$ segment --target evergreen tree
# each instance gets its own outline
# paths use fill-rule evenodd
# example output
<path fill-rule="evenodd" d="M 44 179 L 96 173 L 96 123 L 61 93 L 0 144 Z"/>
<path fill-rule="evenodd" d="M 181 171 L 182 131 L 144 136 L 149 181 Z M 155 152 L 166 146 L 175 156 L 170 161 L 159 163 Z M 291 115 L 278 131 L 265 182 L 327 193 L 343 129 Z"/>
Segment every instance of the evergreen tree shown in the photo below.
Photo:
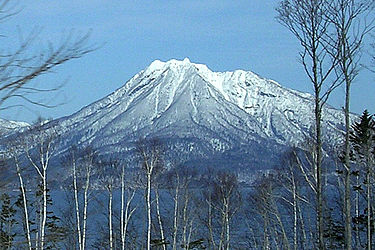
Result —
<path fill-rule="evenodd" d="M 47 212 L 46 231 L 44 246 L 45 249 L 58 249 L 59 244 L 65 237 L 66 232 L 67 230 L 62 226 L 61 225 L 61 219 L 57 216 L 56 216 L 54 212 L 49 209 Z M 42 206 L 43 193 L 42 186 L 43 185 L 39 184 L 36 194 L 37 199 L 39 199 L 40 206 Z M 50 190 L 51 189 L 47 188 L 47 203 L 49 208 L 51 208 L 53 204 L 52 198 L 51 198 L 50 194 Z M 37 210 L 38 215 L 40 216 L 40 211 Z"/>
<path fill-rule="evenodd" d="M 16 211 L 11 203 L 11 200 L 9 195 L 5 193 L 1 195 L 0 199 L 2 204 L 1 208 L 0 219 L 0 249 L 11 249 L 14 238 L 16 235 L 13 230 L 14 227 L 17 223 L 15 219 L 14 218 Z"/>
<path fill-rule="evenodd" d="M 325 217 L 325 223 L 324 238 L 326 239 L 326 243 L 328 244 L 329 249 L 339 249 L 344 247 L 345 243 L 345 229 L 342 221 L 337 220 L 333 218 L 333 213 L 335 213 L 334 209 L 330 208 L 326 210 Z"/>
<path fill-rule="evenodd" d="M 366 109 L 360 118 L 360 120 L 352 125 L 352 130 L 350 134 L 350 138 L 356 155 L 355 156 L 357 161 L 365 162 L 371 160 L 371 154 L 373 154 L 374 141 L 375 137 L 375 123 L 373 119 L 373 116 L 369 114 L 369 113 Z"/>
<path fill-rule="evenodd" d="M 367 245 L 370 250 L 372 240 L 373 214 L 371 207 L 371 203 L 372 199 L 371 195 L 373 168 L 374 163 L 375 135 L 375 123 L 372 115 L 369 114 L 367 110 L 365 110 L 360 118 L 360 120 L 352 125 L 352 129 L 350 133 L 350 140 L 354 151 L 353 158 L 360 166 L 363 166 L 366 176 L 364 183 L 366 187 L 366 193 L 367 205 L 365 211 L 366 211 Z M 363 217 L 365 217 L 361 215 L 354 218 L 354 221 L 358 226 L 361 221 L 364 222 Z M 363 189 L 359 186 L 355 186 L 355 191 L 360 191 Z M 357 175 L 361 174 L 358 171 Z"/>
<path fill-rule="evenodd" d="M 28 237 L 25 212 L 24 205 L 24 201 L 22 191 L 20 187 L 20 192 L 17 199 L 15 203 L 15 205 L 18 209 L 19 217 L 17 217 L 18 221 L 21 221 L 23 233 L 23 237 L 24 237 L 23 241 L 24 241 L 26 245 L 23 245 L 26 247 L 28 241 Z M 30 227 L 34 229 L 32 229 L 31 228 L 30 233 L 36 234 L 35 222 L 29 217 L 27 218 L 29 218 L 28 222 Z M 26 196 L 26 200 L 29 216 L 30 214 L 30 212 L 34 210 L 34 205 L 32 201 L 31 203 L 27 197 Z"/>

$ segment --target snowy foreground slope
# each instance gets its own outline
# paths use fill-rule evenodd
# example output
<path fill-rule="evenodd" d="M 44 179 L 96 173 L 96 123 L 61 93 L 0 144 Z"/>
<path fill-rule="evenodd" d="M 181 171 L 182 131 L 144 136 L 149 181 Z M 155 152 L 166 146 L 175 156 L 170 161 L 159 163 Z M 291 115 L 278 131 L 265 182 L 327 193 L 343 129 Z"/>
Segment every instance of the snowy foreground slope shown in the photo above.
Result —
<path fill-rule="evenodd" d="M 280 163 L 280 158 L 290 146 L 299 145 L 312 130 L 313 120 L 313 103 L 311 95 L 288 89 L 271 80 L 264 79 L 249 71 L 237 70 L 233 72 L 213 72 L 205 65 L 191 63 L 188 59 L 182 61 L 172 60 L 167 62 L 155 61 L 147 68 L 137 74 L 121 88 L 104 98 L 82 109 L 73 115 L 55 120 L 44 126 L 56 128 L 60 135 L 59 152 L 63 153 L 72 145 L 91 145 L 103 154 L 120 153 L 121 157 L 130 157 L 135 141 L 141 137 L 157 137 L 165 143 L 168 156 L 175 162 L 198 166 L 207 165 L 214 167 L 226 167 L 253 170 L 271 168 Z M 327 106 L 323 114 L 323 127 L 327 142 L 337 141 L 343 127 L 343 112 Z"/>

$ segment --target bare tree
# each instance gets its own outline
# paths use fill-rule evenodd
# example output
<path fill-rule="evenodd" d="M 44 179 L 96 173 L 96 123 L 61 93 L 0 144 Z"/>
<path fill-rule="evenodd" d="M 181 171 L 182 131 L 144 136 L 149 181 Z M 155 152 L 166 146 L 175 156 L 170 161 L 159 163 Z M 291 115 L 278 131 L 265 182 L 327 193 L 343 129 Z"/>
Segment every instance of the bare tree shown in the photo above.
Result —
<path fill-rule="evenodd" d="M 172 177 L 174 177 L 176 184 L 175 182 L 174 199 L 173 197 L 174 203 L 174 207 L 173 226 L 173 231 L 172 236 L 173 240 L 172 245 L 173 250 L 176 250 L 177 248 L 177 242 L 178 226 L 178 222 L 179 206 L 179 202 L 180 182 L 180 176 L 178 172 L 176 171 L 175 170 L 175 175 Z M 183 246 L 185 246 L 187 242 L 183 242 Z"/>
<path fill-rule="evenodd" d="M 299 191 L 302 189 L 302 183 L 309 185 L 308 183 L 302 181 L 306 178 L 310 181 L 309 176 L 305 173 L 307 172 L 302 164 L 300 159 L 297 155 L 297 151 L 293 150 L 284 158 L 286 158 L 282 168 L 277 172 L 279 184 L 287 192 L 280 194 L 280 201 L 286 203 L 286 206 L 292 208 L 293 236 L 293 249 L 297 250 L 300 247 L 306 248 L 307 246 L 303 244 L 307 243 L 306 230 L 304 226 L 305 225 L 302 214 L 299 208 L 301 207 L 301 203 L 309 204 L 310 203 L 303 193 Z M 302 234 L 302 243 L 299 242 L 299 234 Z"/>
<path fill-rule="evenodd" d="M 108 223 L 109 249 L 114 249 L 114 245 L 115 241 L 113 226 L 113 200 L 114 190 L 118 187 L 117 185 L 118 181 L 121 177 L 120 166 L 121 163 L 117 160 L 113 158 L 108 160 L 100 161 L 99 166 L 100 169 L 99 174 L 99 179 L 101 186 L 107 190 L 108 196 L 108 201 L 107 212 Z M 122 206 L 124 205 L 122 202 Z"/>
<path fill-rule="evenodd" d="M 121 201 L 120 222 L 121 246 L 121 250 L 125 250 L 126 242 L 126 236 L 130 220 L 134 212 L 136 211 L 137 207 L 132 207 L 132 202 L 134 198 L 136 191 L 135 187 L 131 187 L 129 180 L 127 185 L 125 179 L 125 165 L 123 162 L 121 165 Z M 125 191 L 127 193 L 127 197 L 125 200 Z"/>
<path fill-rule="evenodd" d="M 256 190 L 249 196 L 250 202 L 254 203 L 254 212 L 260 215 L 264 225 L 264 234 L 263 236 L 264 240 L 263 245 L 265 249 L 272 249 L 274 244 L 277 248 L 286 249 L 290 249 L 289 238 L 287 232 L 285 221 L 282 217 L 282 215 L 280 212 L 280 207 L 281 201 L 284 201 L 280 193 L 280 187 L 276 178 L 271 175 L 269 176 L 262 176 L 256 183 Z M 271 243 L 273 240 L 273 244 Z"/>
<path fill-rule="evenodd" d="M 204 203 L 202 204 L 197 203 L 197 206 L 205 206 L 204 212 L 207 214 L 201 218 L 208 231 L 208 239 L 211 247 L 221 249 L 231 249 L 231 240 L 232 230 L 231 225 L 233 217 L 240 210 L 242 203 L 242 197 L 238 188 L 237 176 L 231 173 L 223 172 L 219 172 L 215 174 L 213 179 L 208 182 L 208 187 L 202 192 Z"/>
<path fill-rule="evenodd" d="M 159 188 L 159 184 L 156 184 L 154 188 L 155 197 L 156 209 L 157 218 L 159 226 L 160 238 L 161 238 L 159 242 L 158 240 L 158 244 L 159 244 L 162 246 L 163 250 L 167 250 L 166 245 L 168 243 L 166 240 L 164 229 L 164 224 L 162 218 L 160 206 L 160 201 Z"/>
<path fill-rule="evenodd" d="M 165 223 L 173 229 L 170 232 L 172 240 L 171 245 L 173 249 L 185 248 L 188 249 L 193 246 L 196 242 L 202 239 L 196 239 L 191 241 L 195 231 L 195 211 L 196 209 L 193 205 L 193 197 L 194 188 L 190 185 L 196 175 L 196 171 L 191 168 L 183 166 L 180 167 L 175 163 L 172 168 L 168 172 L 163 179 L 167 185 L 169 194 L 173 202 L 173 207 L 166 213 L 172 215 L 165 218 L 170 220 Z"/>
<path fill-rule="evenodd" d="M 192 225 L 193 219 L 194 219 L 191 213 L 191 204 L 192 196 L 190 188 L 190 184 L 195 173 L 187 168 L 180 169 L 176 168 L 171 171 L 168 177 L 168 182 L 171 186 L 171 190 L 170 190 L 174 205 L 173 208 L 173 214 L 172 245 L 172 249 L 178 249 L 179 245 L 187 249 L 189 248 L 190 238 L 190 234 L 189 225 Z M 181 235 L 181 239 L 179 241 L 178 236 Z"/>
<path fill-rule="evenodd" d="M 48 191 L 48 173 L 47 171 L 50 164 L 50 160 L 54 153 L 54 144 L 57 139 L 57 132 L 53 130 L 43 130 L 41 124 L 37 124 L 31 127 L 29 131 L 31 135 L 29 138 L 29 143 L 25 148 L 27 158 L 34 169 L 36 170 L 37 174 L 40 178 L 40 186 L 42 194 L 42 202 L 39 213 L 40 217 L 40 222 L 37 240 L 38 245 L 37 248 L 44 249 L 44 245 L 46 242 L 45 237 L 46 225 L 47 221 Z"/>
<path fill-rule="evenodd" d="M 18 46 L 14 43 L 13 50 L 0 53 L 0 110 L 22 105 L 22 104 L 6 106 L 5 104 L 9 99 L 16 98 L 21 99 L 27 103 L 47 107 L 53 107 L 45 102 L 41 102 L 35 98 L 35 93 L 49 92 L 58 90 L 62 86 L 39 86 L 33 81 L 38 77 L 44 74 L 53 72 L 58 66 L 74 59 L 80 58 L 96 49 L 96 48 L 88 44 L 89 33 L 76 35 L 72 32 L 63 38 L 59 44 L 48 43 L 46 48 L 37 53 L 33 53 L 33 45 L 40 32 L 40 29 L 35 29 L 25 36 L 20 33 L 20 41 Z M 0 0 L 0 23 L 4 22 L 18 14 L 20 10 L 17 5 L 16 1 L 4 0 Z"/>
<path fill-rule="evenodd" d="M 315 131 L 314 136 L 316 151 L 316 160 L 315 164 L 317 180 L 317 214 L 318 236 L 318 247 L 324 250 L 323 227 L 323 203 L 322 162 L 322 129 L 321 125 L 322 117 L 322 110 L 324 105 L 332 92 L 339 84 L 338 80 L 334 80 L 329 82 L 331 74 L 337 66 L 337 57 L 330 57 L 327 48 L 327 33 L 330 29 L 330 22 L 326 19 L 327 8 L 330 2 L 329 0 L 282 0 L 276 10 L 278 13 L 277 20 L 283 25 L 288 28 L 300 43 L 302 49 L 300 53 L 301 62 L 306 73 L 313 86 L 314 96 L 314 113 L 315 122 L 314 127 Z"/>
<path fill-rule="evenodd" d="M 79 249 L 82 250 L 86 249 L 87 235 L 87 231 L 88 209 L 92 186 L 91 181 L 91 177 L 93 174 L 96 156 L 97 152 L 89 146 L 85 148 L 80 150 L 78 154 L 78 162 L 73 149 L 72 154 L 72 160 L 73 180 L 74 194 L 76 214 L 76 221 L 78 237 Z M 80 206 L 79 191 L 83 188 L 83 211 L 81 211 Z M 77 170 L 77 161 L 79 167 Z M 82 223 L 80 219 L 80 218 L 82 218 Z"/>
<path fill-rule="evenodd" d="M 345 104 L 344 108 L 345 118 L 345 137 L 344 160 L 344 171 L 345 177 L 344 181 L 345 185 L 344 200 L 345 228 L 346 249 L 352 249 L 351 210 L 351 196 L 350 198 L 351 188 L 350 180 L 351 175 L 350 156 L 350 143 L 349 139 L 350 129 L 350 92 L 352 84 L 355 80 L 360 69 L 361 50 L 366 36 L 374 27 L 374 23 L 375 19 L 366 20 L 374 6 L 374 0 L 335 0 L 330 2 L 325 16 L 334 28 L 332 33 L 329 33 L 329 44 L 332 49 L 331 55 L 337 59 L 338 63 L 336 70 L 338 81 L 345 83 Z"/>
<path fill-rule="evenodd" d="M 155 178 L 163 169 L 163 151 L 161 143 L 156 139 L 147 140 L 145 139 L 140 139 L 137 143 L 137 154 L 140 160 L 141 166 L 146 178 L 145 188 L 145 195 L 147 215 L 147 249 L 150 250 L 152 244 L 151 240 L 152 220 L 151 208 L 152 203 L 151 196 L 153 185 Z M 165 246 L 164 241 L 165 239 L 161 238 L 161 244 Z"/>
<path fill-rule="evenodd" d="M 19 147 L 21 147 L 21 143 L 16 143 L 16 146 L 15 144 L 11 145 L 7 145 L 9 155 L 13 160 L 12 164 L 14 164 L 16 168 L 16 172 L 18 177 L 19 182 L 19 186 L 21 193 L 22 199 L 21 203 L 23 211 L 24 220 L 24 229 L 29 250 L 31 250 L 33 245 L 32 245 L 30 224 L 29 215 L 28 201 L 27 200 L 26 187 L 22 173 L 23 169 L 22 170 L 21 164 L 19 160 L 19 153 L 24 151 Z"/>

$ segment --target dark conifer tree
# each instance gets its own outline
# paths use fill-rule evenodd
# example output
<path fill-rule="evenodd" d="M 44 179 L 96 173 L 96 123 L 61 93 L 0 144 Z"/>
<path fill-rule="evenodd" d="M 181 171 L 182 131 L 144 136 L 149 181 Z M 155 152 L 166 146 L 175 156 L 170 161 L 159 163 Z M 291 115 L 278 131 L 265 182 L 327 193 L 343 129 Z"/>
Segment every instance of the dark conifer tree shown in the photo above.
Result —
<path fill-rule="evenodd" d="M 65 237 L 65 235 L 67 231 L 61 224 L 61 220 L 58 216 L 57 217 L 53 211 L 49 210 L 47 213 L 46 232 L 46 236 L 45 238 L 46 242 L 44 244 L 45 249 L 55 249 L 59 248 L 61 242 Z M 52 207 L 53 203 L 52 199 L 50 195 L 50 189 L 47 188 L 47 203 L 50 209 Z M 38 185 L 38 189 L 36 193 L 36 197 L 41 200 L 43 199 L 42 197 L 43 193 L 42 189 L 42 185 Z M 40 213 L 37 209 L 38 216 L 40 216 Z M 40 205 L 41 203 L 43 201 L 40 201 Z"/>
<path fill-rule="evenodd" d="M 14 217 L 16 212 L 13 205 L 11 204 L 11 200 L 9 195 L 5 193 L 1 195 L 0 200 L 2 204 L 1 208 L 0 217 L 0 249 L 11 249 L 13 244 L 14 238 L 16 235 L 14 231 L 14 227 L 17 223 Z"/>
<path fill-rule="evenodd" d="M 353 159 L 360 166 L 362 171 L 356 171 L 356 176 L 361 175 L 360 172 L 364 171 L 366 176 L 364 182 L 366 189 L 366 195 L 367 205 L 365 210 L 364 208 L 365 214 L 357 216 L 353 219 L 355 224 L 359 224 L 361 221 L 364 222 L 363 217 L 366 216 L 367 245 L 368 249 L 370 249 L 372 240 L 373 228 L 373 212 L 371 208 L 372 199 L 371 195 L 372 191 L 372 180 L 374 160 L 375 146 L 375 122 L 372 115 L 369 114 L 367 110 L 365 110 L 360 118 L 360 120 L 352 125 L 352 129 L 350 133 L 350 141 L 352 145 L 353 151 Z M 357 192 L 361 191 L 363 189 L 358 185 L 354 187 Z"/>
<path fill-rule="evenodd" d="M 350 134 L 350 141 L 352 142 L 353 148 L 355 152 L 357 160 L 364 161 L 371 159 L 367 157 L 370 157 L 373 152 L 374 141 L 375 137 L 374 135 L 375 129 L 375 123 L 373 119 L 373 116 L 369 114 L 369 113 L 366 109 L 360 118 L 360 120 L 352 125 L 352 130 Z"/>

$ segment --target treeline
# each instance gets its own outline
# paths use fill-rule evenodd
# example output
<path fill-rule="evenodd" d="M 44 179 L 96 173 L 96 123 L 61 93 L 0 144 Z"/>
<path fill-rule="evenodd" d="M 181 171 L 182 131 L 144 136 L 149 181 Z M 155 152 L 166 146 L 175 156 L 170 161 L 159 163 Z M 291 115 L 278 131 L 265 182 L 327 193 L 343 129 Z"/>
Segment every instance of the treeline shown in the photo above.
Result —
<path fill-rule="evenodd" d="M 167 149 L 156 139 L 140 140 L 135 143 L 133 163 L 127 163 L 114 157 L 103 157 L 91 147 L 79 148 L 72 146 L 57 166 L 53 158 L 58 140 L 57 131 L 41 129 L 37 126 L 31 129 L 28 139 L 17 140 L 13 138 L 7 146 L 8 152 L 2 162 L 2 167 L 7 170 L 7 179 L 12 183 L 2 183 L 0 219 L 0 245 L 2 249 L 205 249 L 318 249 L 317 191 L 316 154 L 312 141 L 305 141 L 305 150 L 294 148 L 285 156 L 279 168 L 258 177 L 250 186 L 239 182 L 237 174 L 226 171 L 183 167 L 166 160 Z M 375 123 L 373 117 L 366 110 L 359 120 L 352 125 L 350 135 L 351 161 L 352 167 L 350 193 L 352 205 L 353 248 L 371 248 L 374 244 L 374 175 L 373 170 L 375 155 Z M 325 159 L 323 194 L 324 246 L 330 249 L 345 247 L 345 212 L 344 203 L 345 195 L 343 155 L 343 147 L 337 147 L 336 153 Z M 51 185 L 60 185 L 51 191 Z M 56 167 L 61 172 L 56 175 Z"/>
<path fill-rule="evenodd" d="M 234 217 L 242 208 L 242 196 L 236 175 L 232 173 L 216 172 L 212 169 L 198 172 L 190 168 L 174 167 L 165 161 L 165 147 L 157 140 L 139 140 L 134 147 L 135 161 L 131 165 L 114 158 L 102 157 L 91 147 L 81 148 L 72 147 L 61 159 L 59 166 L 50 166 L 58 139 L 56 131 L 40 129 L 40 125 L 30 129 L 28 139 L 10 140 L 2 166 L 6 170 L 8 183 L 2 183 L 2 189 L 0 217 L 0 246 L 5 249 L 23 248 L 34 249 L 90 249 L 94 248 L 105 249 L 178 249 L 231 248 L 232 231 L 239 231 L 233 224 Z M 60 188 L 49 191 L 52 183 L 59 184 Z M 51 181 L 49 174 L 61 179 Z M 49 172 L 56 171 L 57 167 L 61 173 L 57 175 Z M 62 199 L 62 192 L 67 199 Z"/>

